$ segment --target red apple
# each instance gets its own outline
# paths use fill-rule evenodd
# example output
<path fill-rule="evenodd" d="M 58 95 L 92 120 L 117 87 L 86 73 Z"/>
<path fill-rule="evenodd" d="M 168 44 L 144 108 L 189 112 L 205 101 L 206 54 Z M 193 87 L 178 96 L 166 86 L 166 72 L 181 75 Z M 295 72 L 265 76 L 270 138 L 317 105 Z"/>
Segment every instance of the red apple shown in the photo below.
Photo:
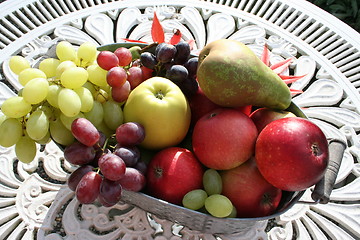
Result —
<path fill-rule="evenodd" d="M 171 203 L 180 205 L 184 195 L 190 191 L 197 189 L 202 188 L 202 178 L 204 171 L 203 167 L 199 161 L 196 158 L 192 152 L 186 149 L 177 147 L 169 147 L 158 152 L 151 160 L 147 168 L 146 178 L 147 182 L 146 192 L 150 195 L 163 200 L 167 201 Z"/>
<path fill-rule="evenodd" d="M 260 173 L 253 158 L 235 168 L 221 172 L 221 174 L 223 185 L 223 189 L 222 194 L 226 196 L 230 199 L 237 211 L 237 217 L 258 217 L 267 216 L 273 214 L 279 204 L 283 192 L 266 181 Z"/>
<path fill-rule="evenodd" d="M 255 144 L 258 133 L 255 125 L 249 117 L 243 113 L 237 110 L 229 108 L 218 108 L 218 109 L 211 111 L 198 120 L 193 130 L 192 141 L 193 150 L 199 161 L 209 168 L 212 168 L 218 170 L 227 170 L 238 166 L 250 158 L 254 153 Z"/>
<path fill-rule="evenodd" d="M 249 116 L 250 115 L 252 110 L 252 106 L 250 105 L 245 105 L 247 106 L 242 106 L 234 108 L 240 111 Z"/>
<path fill-rule="evenodd" d="M 259 108 L 250 114 L 250 118 L 252 119 L 256 126 L 259 132 L 268 124 L 273 121 L 282 118 L 291 117 L 295 117 L 297 116 L 293 113 L 288 111 L 282 110 L 275 110 L 267 108 Z"/>
<path fill-rule="evenodd" d="M 292 117 L 290 118 L 284 118 L 276 120 L 268 124 L 259 134 L 256 144 L 255 157 L 259 170 L 266 180 L 275 186 L 283 190 L 290 191 L 301 191 L 311 186 L 319 181 L 323 176 L 328 164 L 328 158 L 329 154 L 328 147 L 328 143 L 326 137 L 320 128 L 309 120 L 298 117 Z"/>
<path fill-rule="evenodd" d="M 204 94 L 200 87 L 199 87 L 197 92 L 189 99 L 189 103 L 191 110 L 191 120 L 192 124 L 194 124 L 204 115 L 212 110 L 213 110 L 220 107 L 220 106 L 214 103 L 207 98 Z"/>

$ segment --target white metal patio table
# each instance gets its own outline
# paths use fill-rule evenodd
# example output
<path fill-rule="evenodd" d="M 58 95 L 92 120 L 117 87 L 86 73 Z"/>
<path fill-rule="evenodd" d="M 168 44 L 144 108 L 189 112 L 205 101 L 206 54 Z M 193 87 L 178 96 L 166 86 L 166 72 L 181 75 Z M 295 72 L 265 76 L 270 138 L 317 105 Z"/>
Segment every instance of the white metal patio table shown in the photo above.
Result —
<path fill-rule="evenodd" d="M 195 50 L 200 49 L 208 42 L 221 38 L 231 38 L 245 43 L 260 55 L 265 42 L 271 50 L 271 64 L 292 56 L 296 61 L 285 71 L 298 75 L 308 74 L 303 79 L 292 84 L 291 88 L 304 91 L 299 95 L 295 95 L 293 99 L 309 118 L 321 127 L 328 137 L 336 137 L 348 142 L 334 189 L 328 204 L 297 204 L 288 211 L 277 218 L 255 224 L 252 232 L 246 235 L 228 235 L 216 236 L 191 230 L 149 214 L 141 209 L 120 203 L 111 208 L 79 204 L 66 185 L 66 178 L 75 169 L 63 159 L 62 151 L 53 143 L 47 145 L 44 151 L 38 151 L 36 160 L 29 164 L 23 164 L 16 159 L 13 148 L 0 148 L 0 239 L 40 239 L 44 240 L 71 239 L 109 240 L 118 239 L 261 239 L 360 239 L 360 143 L 359 139 L 360 125 L 360 34 L 336 18 L 304 0 L 220 0 L 216 1 L 182 0 L 177 1 L 161 0 L 146 1 L 142 0 L 8 0 L 0 4 L 0 104 L 21 87 L 7 65 L 10 55 L 22 55 L 34 63 L 60 39 L 65 39 L 76 45 L 88 40 L 98 45 L 119 42 L 124 38 L 136 39 L 151 42 L 150 29 L 153 12 L 157 12 L 168 38 L 174 28 L 180 29 L 184 40 L 195 39 Z M 302 201 L 311 201 L 310 189 L 305 192 Z"/>

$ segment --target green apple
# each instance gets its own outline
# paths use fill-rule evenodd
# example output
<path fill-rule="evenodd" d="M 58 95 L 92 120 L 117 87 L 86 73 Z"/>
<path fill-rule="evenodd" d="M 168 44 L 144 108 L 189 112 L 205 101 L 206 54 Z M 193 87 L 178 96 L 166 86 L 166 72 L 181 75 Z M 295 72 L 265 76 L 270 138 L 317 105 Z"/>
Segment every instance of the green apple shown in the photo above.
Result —
<path fill-rule="evenodd" d="M 179 87 L 170 80 L 162 77 L 153 77 L 139 84 L 130 94 L 124 106 L 124 118 L 125 122 L 137 122 L 143 125 L 145 129 L 145 138 L 141 145 L 142 146 L 149 149 L 160 149 L 178 144 L 183 140 L 187 133 L 189 128 L 191 117 L 191 113 L 189 103 Z"/>

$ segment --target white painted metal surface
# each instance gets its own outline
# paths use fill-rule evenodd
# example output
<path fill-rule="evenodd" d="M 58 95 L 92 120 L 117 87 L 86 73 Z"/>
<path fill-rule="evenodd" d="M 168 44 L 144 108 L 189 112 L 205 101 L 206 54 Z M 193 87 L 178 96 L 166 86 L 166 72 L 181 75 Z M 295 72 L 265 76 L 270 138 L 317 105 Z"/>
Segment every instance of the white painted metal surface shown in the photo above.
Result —
<path fill-rule="evenodd" d="M 79 205 L 65 183 L 67 177 L 74 168 L 65 161 L 61 151 L 53 144 L 48 145 L 43 153 L 39 151 L 36 161 L 28 165 L 17 162 L 13 149 L 0 148 L 0 239 L 145 239 L 217 239 L 307 239 L 360 239 L 360 217 L 360 143 L 359 139 L 360 123 L 360 35 L 343 23 L 304 0 L 231 0 L 209 1 L 186 0 L 180 1 L 156 0 L 151 1 L 137 0 L 112 1 L 98 0 L 8 0 L 0 4 L 0 60 L 1 66 L 0 103 L 13 93 L 4 83 L 8 82 L 15 90 L 20 88 L 15 75 L 9 70 L 8 60 L 11 55 L 21 54 L 33 62 L 46 53 L 51 45 L 60 38 L 78 44 L 89 40 L 99 45 L 122 41 L 123 37 L 151 42 L 149 34 L 152 12 L 156 10 L 169 37 L 174 27 L 182 31 L 184 39 L 196 39 L 196 49 L 201 49 L 207 42 L 221 38 L 233 38 L 248 44 L 259 55 L 265 42 L 270 46 L 272 63 L 291 56 L 296 59 L 287 71 L 299 75 L 307 73 L 307 77 L 293 84 L 291 88 L 303 90 L 303 94 L 294 97 L 294 102 L 304 108 L 304 112 L 330 137 L 337 137 L 347 141 L 348 145 L 342 163 L 336 186 L 327 205 L 296 205 L 290 210 L 276 219 L 254 226 L 254 231 L 245 236 L 214 236 L 196 232 L 150 215 L 140 209 L 121 203 L 110 209 L 93 205 Z M 301 200 L 310 200 L 310 188 Z"/>

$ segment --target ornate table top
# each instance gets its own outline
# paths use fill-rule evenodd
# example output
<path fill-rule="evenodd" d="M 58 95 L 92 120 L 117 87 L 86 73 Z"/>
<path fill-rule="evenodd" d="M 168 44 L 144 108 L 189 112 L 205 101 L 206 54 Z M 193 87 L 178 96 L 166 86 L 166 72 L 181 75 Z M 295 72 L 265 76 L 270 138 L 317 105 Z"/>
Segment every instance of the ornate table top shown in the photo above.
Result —
<path fill-rule="evenodd" d="M 180 29 L 184 40 L 195 39 L 195 51 L 214 39 L 225 38 L 236 39 L 250 46 L 260 56 L 263 44 L 267 43 L 271 51 L 271 64 L 289 57 L 296 59 L 285 72 L 297 75 L 308 74 L 302 79 L 292 84 L 291 88 L 304 91 L 299 95 L 294 95 L 293 101 L 302 108 L 306 115 L 324 131 L 327 137 L 337 137 L 348 143 L 329 204 L 297 204 L 285 213 L 274 219 L 256 224 L 253 231 L 245 235 L 216 236 L 197 232 L 162 219 L 126 204 L 118 204 L 110 208 L 93 205 L 82 205 L 74 199 L 74 194 L 66 185 L 66 179 L 75 168 L 63 159 L 62 151 L 53 143 L 47 145 L 44 151 L 38 151 L 36 160 L 29 164 L 23 164 L 16 159 L 13 148 L 0 148 L 0 239 L 155 239 L 360 239 L 360 217 L 360 143 L 359 139 L 360 123 L 360 35 L 345 24 L 307 2 L 302 0 L 270 0 L 178 1 L 156 0 L 151 1 L 135 0 L 128 1 L 72 0 L 29 0 L 23 1 L 9 0 L 0 4 L 0 60 L 1 66 L 0 104 L 20 88 L 15 75 L 9 70 L 8 61 L 10 55 L 22 55 L 32 62 L 37 61 L 58 39 L 65 39 L 76 45 L 88 40 L 98 45 L 122 41 L 127 38 L 151 42 L 150 29 L 153 13 L 157 12 L 168 38 L 174 28 Z M 304 195 L 301 201 L 311 201 L 309 188 Z"/>

